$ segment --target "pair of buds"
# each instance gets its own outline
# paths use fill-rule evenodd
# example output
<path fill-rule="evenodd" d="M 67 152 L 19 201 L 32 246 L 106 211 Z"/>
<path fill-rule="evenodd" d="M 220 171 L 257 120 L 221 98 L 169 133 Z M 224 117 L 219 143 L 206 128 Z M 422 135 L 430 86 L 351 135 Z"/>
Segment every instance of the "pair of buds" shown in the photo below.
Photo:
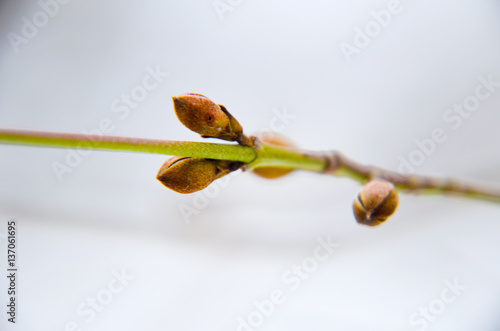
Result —
<path fill-rule="evenodd" d="M 200 134 L 203 138 L 216 138 L 231 141 L 241 142 L 245 136 L 243 134 L 243 129 L 236 119 L 230 114 L 224 106 L 216 104 L 206 97 L 200 94 L 188 93 L 173 98 L 174 108 L 178 119 L 189 129 Z M 243 166 L 243 163 L 239 162 L 209 159 L 188 157 L 173 157 L 164 162 L 157 174 L 157 179 L 165 186 L 179 193 L 187 194 L 196 192 L 203 189 L 215 180 L 224 176 L 233 171 L 237 170 Z"/>
<path fill-rule="evenodd" d="M 204 95 L 193 93 L 188 93 L 173 98 L 174 108 L 176 114 L 181 123 L 191 130 L 199 134 L 204 138 L 214 138 L 237 142 L 242 145 L 255 146 L 256 137 L 247 137 L 243 132 L 243 128 L 224 106 L 215 103 Z M 193 193 L 203 189 L 215 180 L 243 167 L 243 163 L 239 162 L 187 157 L 172 157 L 163 164 L 157 174 L 157 179 L 165 186 L 179 193 Z M 253 170 L 257 175 L 266 178 L 276 178 L 288 174 L 292 169 L 260 167 Z M 291 147 L 291 143 L 283 137 L 276 135 L 263 137 L 262 141 L 275 145 Z"/>

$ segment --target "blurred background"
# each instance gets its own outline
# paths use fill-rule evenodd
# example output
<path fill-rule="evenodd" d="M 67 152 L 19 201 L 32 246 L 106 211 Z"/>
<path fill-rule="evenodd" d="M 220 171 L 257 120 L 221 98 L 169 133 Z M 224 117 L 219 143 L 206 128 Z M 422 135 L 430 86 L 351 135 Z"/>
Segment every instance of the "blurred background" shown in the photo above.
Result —
<path fill-rule="evenodd" d="M 0 145 L 0 266 L 6 274 L 7 221 L 15 219 L 18 225 L 18 312 L 16 325 L 7 322 L 6 307 L 1 310 L 0 330 L 243 330 L 500 330 L 500 207 L 494 204 L 455 198 L 402 195 L 398 212 L 382 226 L 368 229 L 355 223 L 350 205 L 361 186 L 350 180 L 297 171 L 280 180 L 266 181 L 250 173 L 236 174 L 196 194 L 181 195 L 167 189 L 155 179 L 156 171 L 169 156 L 38 148 Z M 170 96 L 188 92 L 201 93 L 226 106 L 248 133 L 264 130 L 278 131 L 308 150 L 338 149 L 358 161 L 395 170 L 409 164 L 418 173 L 456 177 L 492 186 L 500 187 L 500 133 L 500 4 L 496 1 L 286 1 L 201 0 L 197 1 L 99 1 L 39 0 L 0 2 L 0 128 L 99 134 L 181 140 L 203 140 L 177 122 Z M 0 301 L 7 303 L 7 278 L 0 277 Z M 446 138 L 432 140 L 436 129 Z"/>

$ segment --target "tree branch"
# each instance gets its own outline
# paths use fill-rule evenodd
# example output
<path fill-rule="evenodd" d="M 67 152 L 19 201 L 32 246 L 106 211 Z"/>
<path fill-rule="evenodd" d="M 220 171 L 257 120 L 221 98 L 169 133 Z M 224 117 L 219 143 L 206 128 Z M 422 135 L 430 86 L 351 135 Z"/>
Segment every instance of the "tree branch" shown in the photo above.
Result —
<path fill-rule="evenodd" d="M 305 170 L 351 178 L 363 184 L 373 179 L 383 179 L 392 183 L 399 189 L 407 193 L 454 195 L 500 203 L 500 190 L 496 189 L 486 188 L 456 180 L 413 175 L 403 175 L 396 172 L 355 162 L 336 151 L 324 152 L 314 152 L 306 151 L 264 143 L 256 138 L 253 147 L 240 145 L 150 139 L 140 138 L 45 132 L 0 129 L 0 143 L 7 144 L 62 148 L 69 148 L 132 152 L 160 154 L 234 161 L 246 163 L 249 168 L 270 167 Z"/>

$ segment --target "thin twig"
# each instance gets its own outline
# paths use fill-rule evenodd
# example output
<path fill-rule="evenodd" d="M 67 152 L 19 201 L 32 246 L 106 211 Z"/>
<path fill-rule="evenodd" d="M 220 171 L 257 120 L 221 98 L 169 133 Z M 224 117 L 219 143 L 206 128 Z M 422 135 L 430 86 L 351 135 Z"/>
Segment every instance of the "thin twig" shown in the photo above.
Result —
<path fill-rule="evenodd" d="M 254 160 L 256 156 L 254 149 L 250 147 L 230 144 L 220 144 L 197 142 L 165 140 L 125 137 L 92 135 L 68 133 L 57 133 L 33 131 L 15 130 L 6 130 L 0 129 L 0 143 L 7 144 L 39 146 L 46 147 L 86 149 L 116 151 L 147 153 L 193 157 L 238 161 L 248 163 Z"/>
<path fill-rule="evenodd" d="M 331 173 L 337 176 L 348 177 L 364 184 L 369 180 L 377 178 L 386 180 L 392 183 L 399 189 L 407 193 L 448 195 L 458 195 L 476 199 L 490 201 L 500 203 L 500 190 L 496 189 L 483 187 L 473 184 L 454 179 L 415 175 L 405 175 L 392 171 L 373 166 L 360 164 L 346 157 L 337 151 L 332 151 L 324 154 L 328 161 L 328 166 L 325 170 L 326 173 Z"/>
<path fill-rule="evenodd" d="M 25 145 L 49 147 L 87 149 L 149 153 L 236 161 L 246 163 L 250 168 L 267 167 L 276 167 L 305 170 L 351 178 L 363 184 L 372 179 L 379 178 L 391 182 L 399 189 L 407 193 L 439 194 L 444 195 L 458 195 L 466 197 L 500 203 L 500 190 L 496 189 L 486 188 L 456 180 L 413 175 L 403 175 L 396 172 L 355 162 L 336 151 L 324 152 L 312 152 L 278 146 L 262 142 L 252 136 L 252 146 L 209 143 L 109 136 L 13 130 L 0 130 L 0 143 L 6 144 Z"/>

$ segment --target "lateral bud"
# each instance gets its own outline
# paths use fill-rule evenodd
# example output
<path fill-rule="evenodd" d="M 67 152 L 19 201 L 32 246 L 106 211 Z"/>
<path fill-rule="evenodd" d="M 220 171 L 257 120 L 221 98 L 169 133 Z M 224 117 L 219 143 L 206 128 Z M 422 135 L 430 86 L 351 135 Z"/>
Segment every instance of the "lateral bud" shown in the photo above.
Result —
<path fill-rule="evenodd" d="M 375 179 L 370 181 L 364 186 L 353 204 L 354 215 L 358 223 L 371 226 L 375 226 L 382 223 L 396 211 L 399 203 L 399 195 L 393 184 L 387 181 L 378 179 Z"/>
<path fill-rule="evenodd" d="M 156 178 L 166 187 L 176 192 L 184 194 L 193 193 L 202 190 L 215 180 L 224 176 L 240 168 L 244 164 L 239 162 L 199 158 L 183 157 L 172 157 L 163 163 L 157 174 Z"/>
<path fill-rule="evenodd" d="M 243 129 L 239 123 L 227 110 L 224 106 L 216 104 L 204 95 L 193 93 L 186 93 L 173 98 L 174 108 L 177 116 L 181 123 L 191 130 L 198 133 L 205 138 L 216 138 L 231 141 L 241 141 L 243 136 Z"/>

